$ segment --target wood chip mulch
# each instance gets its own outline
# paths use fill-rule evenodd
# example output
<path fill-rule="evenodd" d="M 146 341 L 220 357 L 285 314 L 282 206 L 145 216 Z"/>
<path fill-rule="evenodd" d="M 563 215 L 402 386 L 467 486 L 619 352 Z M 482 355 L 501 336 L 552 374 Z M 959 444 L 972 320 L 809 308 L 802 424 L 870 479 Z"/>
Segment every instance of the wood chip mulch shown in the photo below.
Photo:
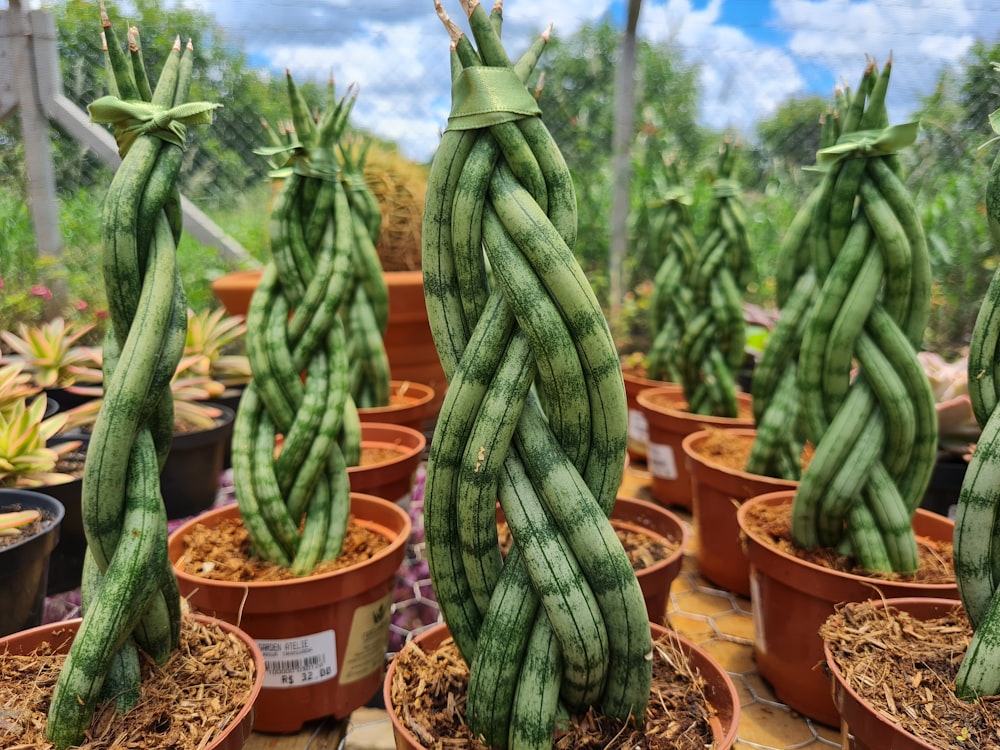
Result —
<path fill-rule="evenodd" d="M 987 698 L 968 703 L 954 694 L 954 679 L 973 632 L 959 603 L 945 616 L 930 620 L 921 620 L 893 607 L 886 611 L 871 602 L 844 604 L 829 618 L 819 632 L 830 644 L 834 660 L 853 689 L 884 716 L 930 745 L 946 750 L 997 749 L 1000 745 L 1000 698 Z"/>
<path fill-rule="evenodd" d="M 186 548 L 176 565 L 188 574 L 214 580 L 239 582 L 284 580 L 296 577 L 295 573 L 288 568 L 263 560 L 252 555 L 250 539 L 241 518 L 222 519 L 216 527 L 196 525 L 185 539 Z M 314 568 L 310 574 L 329 573 L 365 561 L 390 544 L 390 540 L 383 535 L 358 523 L 351 516 L 341 553 L 335 560 L 324 562 Z"/>
<path fill-rule="evenodd" d="M 917 572 L 912 577 L 894 573 L 871 573 L 859 568 L 852 557 L 845 556 L 830 548 L 802 549 L 793 544 L 791 537 L 791 504 L 784 504 L 779 506 L 755 506 L 747 515 L 747 520 L 761 537 L 770 541 L 781 551 L 812 563 L 843 572 L 889 581 L 914 581 L 930 584 L 943 584 L 954 583 L 953 547 L 950 541 L 934 540 L 917 535 L 919 565 Z"/>
<path fill-rule="evenodd" d="M 654 666 L 652 690 L 644 729 L 603 717 L 592 709 L 585 715 L 573 717 L 569 726 L 557 734 L 553 747 L 557 750 L 595 749 L 612 750 L 702 750 L 715 747 L 710 722 L 715 712 L 705 695 L 703 678 L 690 670 L 675 638 L 669 632 L 654 643 Z M 392 704 L 399 708 L 401 722 L 430 750 L 465 748 L 469 750 L 486 750 L 485 746 L 474 738 L 464 720 L 468 670 L 451 638 L 429 654 L 412 640 L 398 653 L 391 693 Z"/>
<path fill-rule="evenodd" d="M 200 750 L 239 714 L 252 690 L 256 669 L 251 653 L 239 639 L 218 627 L 184 617 L 180 645 L 162 667 L 142 656 L 142 696 L 138 705 L 124 715 L 118 715 L 112 704 L 100 705 L 81 750 Z M 51 695 L 66 656 L 51 653 L 51 648 L 44 646 L 29 655 L 0 654 L 0 746 L 8 750 L 51 750 L 53 746 L 44 735 Z"/>

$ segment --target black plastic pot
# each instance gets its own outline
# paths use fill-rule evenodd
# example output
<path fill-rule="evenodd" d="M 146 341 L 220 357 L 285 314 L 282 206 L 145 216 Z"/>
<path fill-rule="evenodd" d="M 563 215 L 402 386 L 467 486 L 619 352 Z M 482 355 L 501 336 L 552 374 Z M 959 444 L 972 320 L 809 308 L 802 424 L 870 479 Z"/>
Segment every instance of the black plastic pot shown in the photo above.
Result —
<path fill-rule="evenodd" d="M 216 498 L 225 456 L 231 441 L 235 412 L 226 406 L 215 404 L 223 413 L 213 429 L 174 434 L 167 460 L 161 473 L 161 491 L 169 520 L 180 519 L 199 514 L 212 506 Z"/>
<path fill-rule="evenodd" d="M 969 463 L 959 457 L 954 460 L 940 459 L 935 463 L 929 483 L 919 507 L 950 518 L 954 519 L 961 489 Z"/>
<path fill-rule="evenodd" d="M 64 516 L 64 509 L 61 503 L 51 496 L 34 491 L 14 489 L 0 490 L 0 512 L 15 509 L 36 509 L 42 512 L 45 525 L 43 532 L 0 550 L 0 597 L 2 601 L 0 608 L 0 637 L 40 625 L 43 617 L 50 557 L 59 540 L 60 527 Z"/>

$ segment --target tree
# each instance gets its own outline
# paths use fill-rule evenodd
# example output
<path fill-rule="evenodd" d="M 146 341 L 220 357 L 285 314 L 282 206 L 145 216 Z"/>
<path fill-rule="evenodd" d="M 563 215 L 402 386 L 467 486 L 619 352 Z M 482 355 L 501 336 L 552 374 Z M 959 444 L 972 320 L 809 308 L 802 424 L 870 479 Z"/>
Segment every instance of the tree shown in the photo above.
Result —
<path fill-rule="evenodd" d="M 822 97 L 812 96 L 790 99 L 781 104 L 773 116 L 760 122 L 757 127 L 757 131 L 761 146 L 768 161 L 778 160 L 789 170 L 814 164 L 820 136 L 820 118 L 830 110 L 830 102 Z"/>

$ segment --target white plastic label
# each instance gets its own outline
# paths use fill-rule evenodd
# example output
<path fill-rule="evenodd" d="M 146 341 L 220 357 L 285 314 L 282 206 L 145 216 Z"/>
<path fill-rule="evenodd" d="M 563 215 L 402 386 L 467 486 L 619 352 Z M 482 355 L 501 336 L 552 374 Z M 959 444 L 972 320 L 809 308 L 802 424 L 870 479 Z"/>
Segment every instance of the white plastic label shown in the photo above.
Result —
<path fill-rule="evenodd" d="M 644 413 L 638 409 L 628 409 L 628 437 L 640 443 L 645 444 L 648 440 L 648 421 Z"/>
<path fill-rule="evenodd" d="M 678 478 L 677 466 L 673 450 L 671 446 L 662 444 L 650 443 L 648 446 L 647 459 L 647 463 L 653 476 L 663 479 L 673 480 Z"/>
<path fill-rule="evenodd" d="M 292 688 L 327 681 L 336 676 L 338 669 L 336 653 L 336 637 L 334 631 L 330 629 L 315 634 L 302 636 L 295 638 L 257 641 L 264 657 L 265 670 L 263 688 Z"/>

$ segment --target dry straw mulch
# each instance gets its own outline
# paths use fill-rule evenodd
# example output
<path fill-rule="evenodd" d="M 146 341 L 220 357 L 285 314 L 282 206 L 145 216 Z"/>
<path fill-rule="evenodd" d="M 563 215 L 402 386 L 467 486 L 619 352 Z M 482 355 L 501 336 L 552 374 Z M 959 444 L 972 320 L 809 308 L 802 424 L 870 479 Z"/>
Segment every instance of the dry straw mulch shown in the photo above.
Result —
<path fill-rule="evenodd" d="M 882 715 L 930 745 L 947 750 L 1000 749 L 1000 705 L 997 698 L 987 698 L 968 703 L 954 694 L 954 679 L 973 632 L 959 602 L 946 616 L 930 620 L 920 620 L 894 607 L 885 609 L 872 602 L 844 604 L 821 628 L 820 635 L 830 643 L 833 658 L 850 686 Z"/>
<path fill-rule="evenodd" d="M 557 750 L 597 749 L 608 750 L 702 750 L 715 747 L 710 722 L 715 713 L 705 694 L 705 682 L 701 675 L 692 672 L 674 637 L 669 632 L 654 643 L 654 669 L 652 690 L 644 729 L 603 717 L 593 710 L 582 716 L 573 717 L 571 725 L 557 733 L 553 747 Z M 409 642 L 396 657 L 394 678 L 391 687 L 391 703 L 399 709 L 401 722 L 430 750 L 457 748 L 485 750 L 485 746 L 473 737 L 465 720 L 465 709 L 468 668 L 449 637 L 436 649 L 428 653 L 413 641 Z"/>
<path fill-rule="evenodd" d="M 81 750 L 200 750 L 235 718 L 243 707 L 252 689 L 256 672 L 251 653 L 239 639 L 213 624 L 206 624 L 185 616 L 182 626 L 180 644 L 162 667 L 142 657 L 142 694 L 139 704 L 124 715 L 118 715 L 112 703 L 100 706 Z M 0 654 L 0 746 L 8 750 L 51 750 L 53 746 L 44 735 L 51 696 L 65 657 L 43 647 L 28 655 Z"/>

